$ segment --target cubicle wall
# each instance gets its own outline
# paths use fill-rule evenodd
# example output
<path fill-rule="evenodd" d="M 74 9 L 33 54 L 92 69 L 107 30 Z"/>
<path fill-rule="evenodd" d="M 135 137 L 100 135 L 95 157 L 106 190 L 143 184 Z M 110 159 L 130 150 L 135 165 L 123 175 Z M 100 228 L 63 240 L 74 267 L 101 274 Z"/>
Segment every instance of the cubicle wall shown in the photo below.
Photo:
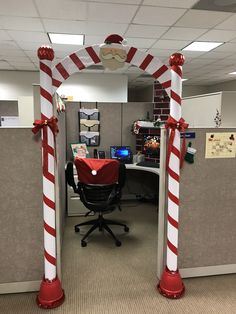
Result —
<path fill-rule="evenodd" d="M 236 272 L 236 252 L 235 248 L 236 230 L 235 226 L 236 218 L 236 158 L 228 158 L 206 159 L 205 154 L 206 133 L 217 132 L 236 132 L 236 129 L 209 129 L 205 128 L 203 129 L 193 129 L 187 130 L 196 132 L 196 138 L 191 141 L 193 147 L 197 149 L 193 164 L 188 164 L 186 161 L 181 171 L 180 188 L 180 216 L 179 239 L 179 266 L 182 276 L 186 277 Z"/>
<path fill-rule="evenodd" d="M 131 128 L 134 121 L 140 119 L 145 119 L 148 111 L 152 120 L 153 103 L 133 102 L 128 103 L 98 103 L 97 106 L 100 112 L 100 145 L 97 147 L 88 147 L 92 157 L 93 148 L 106 151 L 106 155 L 109 156 L 109 148 L 113 145 L 129 145 L 135 153 L 135 135 L 131 135 Z M 81 103 L 75 102 L 68 102 L 66 106 L 66 118 L 67 140 L 67 158 L 68 160 L 72 159 L 72 154 L 70 146 L 71 143 L 79 143 L 79 137 L 78 114 Z M 85 108 L 95 108 L 97 103 L 87 103 L 83 102 L 81 106 Z"/>
<path fill-rule="evenodd" d="M 30 128 L 0 128 L 0 140 L 1 144 L 0 165 L 0 178 L 1 182 L 0 195 L 0 249 L 1 253 L 0 258 L 0 293 L 14 292 L 32 290 L 37 290 L 43 274 L 43 220 L 42 197 L 42 166 L 40 137 L 35 137 Z"/>

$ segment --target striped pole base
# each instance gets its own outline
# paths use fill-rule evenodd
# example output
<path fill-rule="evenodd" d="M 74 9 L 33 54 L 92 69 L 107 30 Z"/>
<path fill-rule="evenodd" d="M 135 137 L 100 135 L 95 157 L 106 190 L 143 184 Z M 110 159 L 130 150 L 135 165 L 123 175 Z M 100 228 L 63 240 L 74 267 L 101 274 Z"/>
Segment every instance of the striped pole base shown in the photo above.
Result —
<path fill-rule="evenodd" d="M 57 278 L 51 281 L 47 280 L 44 278 L 41 283 L 39 295 L 37 296 L 37 300 L 36 300 L 39 307 L 46 309 L 50 309 L 55 308 L 59 306 L 63 303 L 65 298 L 64 291 L 63 289 L 62 291 L 60 280 Z"/>
<path fill-rule="evenodd" d="M 176 271 L 171 271 L 166 267 L 162 275 L 160 282 L 157 287 L 160 293 L 164 296 L 168 298 L 175 299 L 182 297 L 185 291 L 185 288 L 178 270 Z"/>

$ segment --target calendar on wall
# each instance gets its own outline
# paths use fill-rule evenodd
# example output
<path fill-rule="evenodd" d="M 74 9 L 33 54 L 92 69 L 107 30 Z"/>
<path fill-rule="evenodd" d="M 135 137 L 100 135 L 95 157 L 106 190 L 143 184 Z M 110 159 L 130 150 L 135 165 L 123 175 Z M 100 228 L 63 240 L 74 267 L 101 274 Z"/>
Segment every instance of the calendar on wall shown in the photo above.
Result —
<path fill-rule="evenodd" d="M 205 158 L 235 158 L 236 148 L 235 142 L 236 140 L 236 133 L 234 132 L 229 132 L 225 133 L 206 133 L 206 145 Z"/>

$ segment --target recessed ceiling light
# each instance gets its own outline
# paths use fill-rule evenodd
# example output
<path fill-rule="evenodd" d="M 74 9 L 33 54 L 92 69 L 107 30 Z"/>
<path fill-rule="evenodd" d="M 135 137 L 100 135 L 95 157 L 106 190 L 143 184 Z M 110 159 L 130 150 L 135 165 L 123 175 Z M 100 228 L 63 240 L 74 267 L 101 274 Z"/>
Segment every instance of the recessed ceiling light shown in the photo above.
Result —
<path fill-rule="evenodd" d="M 182 78 L 182 80 L 181 78 L 182 82 L 188 80 L 187 78 Z"/>
<path fill-rule="evenodd" d="M 222 42 L 205 42 L 195 41 L 197 42 L 193 42 L 189 45 L 182 49 L 182 50 L 189 51 L 209 51 L 223 44 Z"/>
<path fill-rule="evenodd" d="M 236 71 L 229 73 L 229 75 L 236 75 Z"/>
<path fill-rule="evenodd" d="M 48 34 L 49 38 L 51 43 L 60 44 L 77 45 L 83 45 L 84 43 L 84 35 L 67 34 L 49 33 Z"/>

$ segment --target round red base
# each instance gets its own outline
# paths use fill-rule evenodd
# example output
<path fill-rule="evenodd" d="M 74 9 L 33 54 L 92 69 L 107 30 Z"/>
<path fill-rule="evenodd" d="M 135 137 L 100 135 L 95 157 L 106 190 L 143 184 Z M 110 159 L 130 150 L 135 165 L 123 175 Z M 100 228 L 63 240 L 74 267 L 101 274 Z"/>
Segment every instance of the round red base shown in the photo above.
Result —
<path fill-rule="evenodd" d="M 185 288 L 178 270 L 176 271 L 171 271 L 166 267 L 162 275 L 162 277 L 157 287 L 160 293 L 164 296 L 168 298 L 175 299 L 182 297 L 185 291 Z"/>
<path fill-rule="evenodd" d="M 38 295 L 36 301 L 39 307 L 47 309 L 55 308 L 59 306 L 63 303 L 65 298 L 64 291 L 63 289 L 62 291 L 60 280 L 56 277 L 53 281 L 46 280 L 45 277 L 41 283 L 40 290 Z"/>

